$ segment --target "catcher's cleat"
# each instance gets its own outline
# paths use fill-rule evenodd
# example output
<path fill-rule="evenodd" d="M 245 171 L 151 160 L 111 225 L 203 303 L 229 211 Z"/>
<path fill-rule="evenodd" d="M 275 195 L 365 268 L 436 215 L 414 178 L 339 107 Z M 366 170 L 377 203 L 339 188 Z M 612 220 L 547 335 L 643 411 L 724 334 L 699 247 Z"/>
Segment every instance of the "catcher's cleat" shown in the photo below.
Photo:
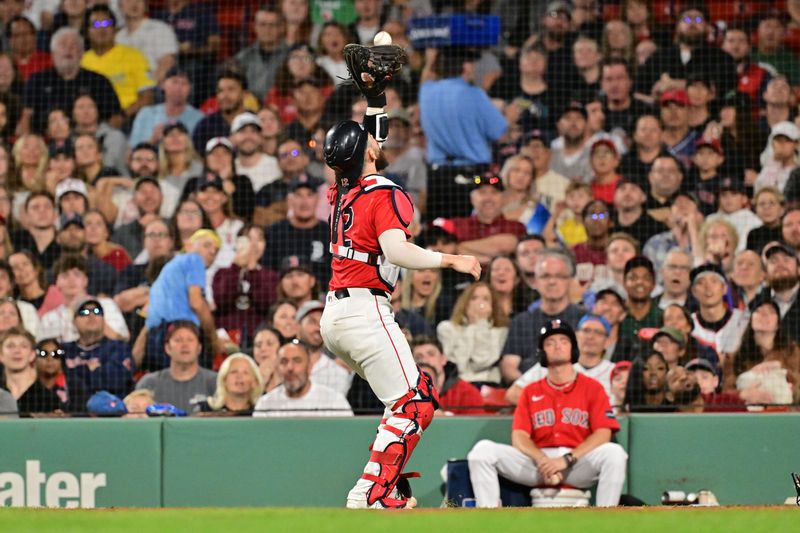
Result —
<path fill-rule="evenodd" d="M 362 499 L 354 500 L 348 499 L 346 507 L 352 509 L 369 509 L 388 510 L 392 509 L 401 510 L 407 510 L 414 509 L 418 503 L 415 497 L 412 496 L 408 498 L 402 497 L 397 498 L 387 497 L 376 501 L 372 504 L 368 506 L 366 499 Z"/>

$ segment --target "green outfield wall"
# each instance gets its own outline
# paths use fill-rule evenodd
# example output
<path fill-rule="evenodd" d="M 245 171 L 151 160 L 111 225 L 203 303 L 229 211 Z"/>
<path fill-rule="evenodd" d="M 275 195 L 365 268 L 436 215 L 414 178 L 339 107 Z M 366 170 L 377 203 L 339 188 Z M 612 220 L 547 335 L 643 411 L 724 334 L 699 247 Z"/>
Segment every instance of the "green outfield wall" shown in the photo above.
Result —
<path fill-rule="evenodd" d="M 272 419 L 26 420 L 0 421 L 0 506 L 112 507 L 257 506 L 340 506 L 368 456 L 367 448 L 379 420 L 372 418 L 345 419 Z M 712 490 L 723 504 L 775 504 L 794 494 L 789 472 L 800 471 L 800 414 L 662 415 L 636 415 L 622 419 L 618 440 L 629 452 L 628 491 L 652 504 L 658 503 L 661 491 L 668 489 L 693 491 L 704 488 Z M 422 471 L 423 477 L 412 482 L 422 506 L 438 506 L 442 500 L 442 468 L 449 458 L 463 458 L 475 441 L 486 438 L 509 443 L 510 417 L 437 417 L 418 447 L 408 469 Z"/>

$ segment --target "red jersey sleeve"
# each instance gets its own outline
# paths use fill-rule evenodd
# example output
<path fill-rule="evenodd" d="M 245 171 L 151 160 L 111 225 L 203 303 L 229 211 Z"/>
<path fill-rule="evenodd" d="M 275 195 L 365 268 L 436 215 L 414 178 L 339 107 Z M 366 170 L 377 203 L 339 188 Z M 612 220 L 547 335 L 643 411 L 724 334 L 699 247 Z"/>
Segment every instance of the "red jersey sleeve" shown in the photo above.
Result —
<path fill-rule="evenodd" d="M 529 391 L 529 387 L 526 387 L 520 396 L 514 415 L 512 426 L 512 430 L 519 430 L 524 431 L 530 435 L 533 435 L 533 430 L 530 411 Z"/>
<path fill-rule="evenodd" d="M 608 428 L 614 433 L 620 429 L 616 416 L 608 401 L 608 397 L 602 385 L 598 382 L 592 379 L 587 379 L 588 386 L 587 392 L 589 403 L 589 424 L 592 432 L 602 428 Z"/>
<path fill-rule="evenodd" d="M 395 187 L 385 190 L 374 191 L 375 198 L 371 206 L 374 227 L 377 236 L 390 229 L 401 229 L 409 238 L 411 234 L 408 228 L 413 218 L 414 210 L 413 204 L 411 199 L 406 192 L 401 189 Z"/>

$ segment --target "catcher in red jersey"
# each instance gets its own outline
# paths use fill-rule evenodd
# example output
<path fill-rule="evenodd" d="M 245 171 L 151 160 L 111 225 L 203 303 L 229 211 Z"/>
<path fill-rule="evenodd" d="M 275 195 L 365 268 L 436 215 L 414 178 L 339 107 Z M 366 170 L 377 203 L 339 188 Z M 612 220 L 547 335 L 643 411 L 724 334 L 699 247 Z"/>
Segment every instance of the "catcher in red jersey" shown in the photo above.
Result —
<path fill-rule="evenodd" d="M 500 503 L 499 475 L 521 484 L 532 486 L 561 486 L 585 489 L 597 484 L 596 501 L 598 506 L 613 506 L 618 505 L 626 474 L 627 454 L 620 445 L 610 442 L 613 433 L 620 429 L 602 385 L 592 378 L 576 372 L 573 365 L 578 359 L 577 341 L 572 329 L 565 321 L 553 320 L 541 329 L 539 340 L 540 362 L 547 367 L 547 377 L 526 386 L 520 397 L 513 420 L 511 446 L 486 440 L 479 441 L 468 454 L 470 477 L 478 507 L 498 507 Z"/>
<path fill-rule="evenodd" d="M 480 278 L 480 266 L 477 258 L 428 251 L 408 242 L 413 212 L 412 200 L 403 189 L 377 172 L 386 166 L 380 145 L 387 136 L 386 100 L 378 81 L 365 87 L 357 83 L 367 97 L 368 106 L 363 125 L 350 120 L 339 122 L 327 132 L 324 147 L 325 162 L 335 171 L 336 181 L 329 191 L 328 198 L 331 205 L 331 229 L 332 277 L 320 326 L 325 345 L 366 380 L 386 408 L 362 475 L 347 496 L 347 508 L 413 508 L 416 504 L 405 478 L 412 476 L 402 472 L 423 432 L 431 422 L 439 401 L 430 376 L 419 371 L 405 337 L 394 319 L 390 298 L 401 267 L 411 269 L 450 268 Z M 363 78 L 348 61 L 352 77 L 365 80 L 381 74 L 373 71 Z M 371 60 L 360 65 L 373 64 Z"/>

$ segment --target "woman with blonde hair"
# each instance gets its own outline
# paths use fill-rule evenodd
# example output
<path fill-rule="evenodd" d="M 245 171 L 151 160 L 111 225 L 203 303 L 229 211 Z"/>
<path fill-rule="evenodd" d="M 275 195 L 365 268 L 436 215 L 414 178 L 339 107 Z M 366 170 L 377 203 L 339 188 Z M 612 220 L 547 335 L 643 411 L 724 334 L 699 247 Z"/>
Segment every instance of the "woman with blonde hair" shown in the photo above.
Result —
<path fill-rule="evenodd" d="M 186 126 L 179 122 L 174 122 L 166 125 L 163 129 L 162 137 L 159 147 L 159 179 L 171 184 L 179 195 L 191 177 L 198 176 L 203 172 L 203 165 L 201 160 L 194 148 Z M 167 208 L 161 212 L 173 213 L 180 197 L 176 196 L 175 198 L 164 198 L 165 205 L 168 201 L 174 202 Z"/>
<path fill-rule="evenodd" d="M 499 384 L 501 377 L 498 363 L 508 332 L 508 316 L 501 310 L 500 300 L 496 292 L 485 282 L 480 281 L 472 284 L 466 288 L 456 302 L 450 320 L 442 321 L 437 328 L 437 335 L 443 346 L 445 355 L 458 366 L 460 378 L 475 383 L 484 383 Z"/>
<path fill-rule="evenodd" d="M 20 219 L 25 201 L 30 192 L 37 192 L 45 190 L 45 175 L 48 168 L 49 158 L 48 150 L 43 138 L 36 134 L 27 134 L 21 136 L 14 144 L 12 150 L 12 156 L 14 164 L 15 172 L 9 175 L 7 186 L 13 197 L 12 213 L 17 221 L 24 222 Z"/>
<path fill-rule="evenodd" d="M 215 394 L 199 404 L 200 412 L 221 412 L 233 414 L 245 414 L 249 415 L 258 400 L 263 393 L 264 386 L 258 366 L 251 357 L 243 353 L 236 353 L 227 357 L 223 362 L 218 373 Z"/>
<path fill-rule="evenodd" d="M 535 213 L 538 202 L 534 193 L 535 166 L 532 160 L 526 155 L 516 155 L 507 159 L 501 169 L 500 174 L 505 190 L 503 194 L 503 214 L 506 219 L 519 221 L 526 226 Z"/>
<path fill-rule="evenodd" d="M 444 309 L 447 305 L 446 298 L 442 298 L 442 287 L 440 271 L 436 269 L 422 269 L 418 270 L 408 271 L 402 285 L 401 302 L 401 308 L 418 313 L 433 327 L 450 313 L 450 309 Z"/>
<path fill-rule="evenodd" d="M 698 245 L 695 250 L 695 265 L 710 263 L 720 265 L 726 274 L 731 274 L 733 267 L 733 261 L 738 244 L 739 238 L 737 229 L 726 219 L 718 215 L 714 215 L 707 218 L 698 233 Z"/>

